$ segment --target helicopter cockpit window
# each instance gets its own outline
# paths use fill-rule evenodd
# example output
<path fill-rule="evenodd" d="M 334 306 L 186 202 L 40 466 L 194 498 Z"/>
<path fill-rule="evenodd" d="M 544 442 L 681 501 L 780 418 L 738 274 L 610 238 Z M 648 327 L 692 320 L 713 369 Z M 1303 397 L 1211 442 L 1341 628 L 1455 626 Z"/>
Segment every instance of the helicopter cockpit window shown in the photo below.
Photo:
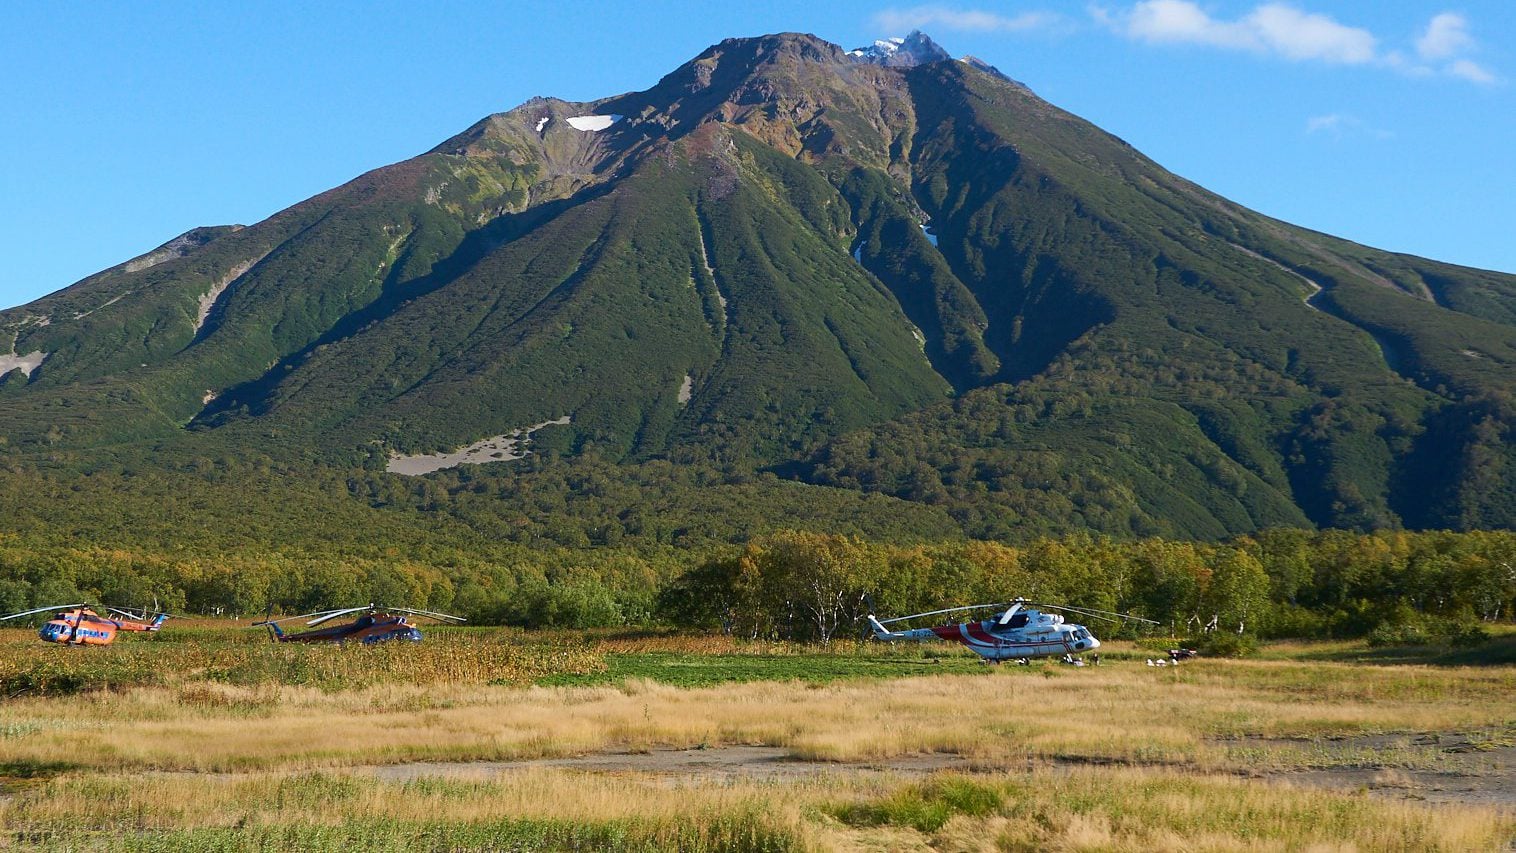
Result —
<path fill-rule="evenodd" d="M 1025 627 L 1029 621 L 1029 616 L 1024 613 L 1018 613 L 1013 615 L 1007 626 L 1012 629 L 1017 629 Z"/>

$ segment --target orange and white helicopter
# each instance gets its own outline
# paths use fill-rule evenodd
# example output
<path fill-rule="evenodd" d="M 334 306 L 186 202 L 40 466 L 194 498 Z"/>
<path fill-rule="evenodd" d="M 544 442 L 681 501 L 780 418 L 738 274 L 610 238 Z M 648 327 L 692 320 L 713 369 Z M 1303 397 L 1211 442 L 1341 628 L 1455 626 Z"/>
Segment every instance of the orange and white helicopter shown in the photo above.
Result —
<path fill-rule="evenodd" d="M 106 646 L 112 643 L 118 631 L 141 632 L 157 632 L 170 614 L 159 612 L 150 615 L 145 611 L 137 612 L 106 606 L 101 607 L 108 615 L 101 615 L 90 603 L 41 607 L 0 617 L 0 622 L 54 610 L 54 616 L 43 625 L 37 634 L 42 641 L 70 645 Z"/>
<path fill-rule="evenodd" d="M 1101 643 L 1085 625 L 1066 623 L 1062 615 L 1043 610 L 1059 610 L 1114 622 L 1132 620 L 1157 625 L 1155 621 L 1108 611 L 1034 603 L 1023 598 L 1007 603 L 956 607 L 882 620 L 869 613 L 868 620 L 876 638 L 887 641 L 942 639 L 962 643 L 970 650 L 991 662 L 1055 655 L 1076 655 L 1098 649 Z M 895 631 L 884 626 L 930 616 L 978 610 L 994 610 L 990 618 L 934 627 Z"/>

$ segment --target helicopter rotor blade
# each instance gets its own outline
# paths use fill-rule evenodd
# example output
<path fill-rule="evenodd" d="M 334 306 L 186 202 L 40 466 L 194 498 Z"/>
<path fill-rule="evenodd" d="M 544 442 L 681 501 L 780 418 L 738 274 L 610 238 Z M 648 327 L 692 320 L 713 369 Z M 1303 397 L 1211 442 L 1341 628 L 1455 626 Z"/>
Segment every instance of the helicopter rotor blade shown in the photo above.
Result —
<path fill-rule="evenodd" d="M 1060 605 L 1049 604 L 1038 602 L 1034 606 L 1041 609 L 1049 609 L 1074 613 L 1092 618 L 1115 623 L 1120 623 L 1121 620 L 1097 613 L 1078 608 Z"/>
<path fill-rule="evenodd" d="M 963 611 L 998 608 L 1008 606 L 1005 604 L 982 604 L 948 608 L 881 620 L 876 620 L 882 625 L 905 621 L 922 617 Z"/>
<path fill-rule="evenodd" d="M 373 609 L 373 605 L 364 605 L 366 606 L 331 611 L 324 614 L 316 615 L 318 617 L 307 622 L 307 626 L 315 626 L 336 618 L 349 614 Z"/>
<path fill-rule="evenodd" d="M 41 607 L 0 617 L 0 621 L 4 621 L 49 611 L 65 611 L 71 609 L 91 606 L 85 602 L 80 604 L 70 604 Z"/>
<path fill-rule="evenodd" d="M 1095 619 L 1116 624 L 1122 624 L 1122 620 L 1104 615 L 1073 610 L 1067 610 L 1067 612 L 1075 614 L 1080 617 L 1085 618 Z M 1065 609 L 1055 607 L 1049 606 L 1053 609 Z"/>
<path fill-rule="evenodd" d="M 1095 608 L 1088 608 L 1054 605 L 1049 605 L 1077 612 L 1096 615 L 1102 615 L 1127 620 L 1131 620 L 1147 622 L 1155 625 L 1160 623 L 1152 620 L 1130 614 L 1113 611 L 1108 611 Z"/>
<path fill-rule="evenodd" d="M 150 610 L 143 608 L 119 607 L 111 605 L 102 605 L 105 610 L 138 621 L 147 621 L 159 615 L 175 618 L 183 618 L 173 614 L 154 608 Z"/>
<path fill-rule="evenodd" d="M 1077 610 L 1074 612 L 1080 612 L 1094 616 L 1104 616 L 1108 618 L 1114 618 L 1120 621 L 1136 621 L 1146 623 L 1152 625 L 1160 625 L 1160 622 L 1126 613 L 1089 609 L 1087 610 Z"/>
<path fill-rule="evenodd" d="M 1025 603 L 1022 599 L 1011 603 L 1011 604 L 997 622 L 997 626 L 1003 626 L 1009 623 L 1015 614 L 1020 611 Z"/>
<path fill-rule="evenodd" d="M 337 611 L 330 610 L 326 611 L 316 611 L 304 614 L 294 615 L 283 617 L 279 619 L 266 618 L 256 622 L 250 623 L 248 627 L 254 627 L 287 622 L 323 616 L 330 614 L 345 611 Z M 268 615 L 271 617 L 272 606 Z"/>
<path fill-rule="evenodd" d="M 1051 604 L 1039 603 L 1035 606 L 1067 611 L 1114 622 L 1119 622 L 1127 620 L 1143 622 L 1154 625 L 1160 625 L 1157 621 L 1118 612 Z"/>
<path fill-rule="evenodd" d="M 398 612 L 421 616 L 443 621 L 450 621 L 460 623 L 467 622 L 465 618 L 443 613 L 409 608 L 379 608 L 386 611 Z"/>

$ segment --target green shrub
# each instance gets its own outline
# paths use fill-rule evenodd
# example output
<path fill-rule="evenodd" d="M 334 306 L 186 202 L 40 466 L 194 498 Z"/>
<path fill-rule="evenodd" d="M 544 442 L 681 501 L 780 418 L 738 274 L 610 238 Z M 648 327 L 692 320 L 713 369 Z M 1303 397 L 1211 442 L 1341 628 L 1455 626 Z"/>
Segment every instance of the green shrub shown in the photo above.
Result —
<path fill-rule="evenodd" d="M 923 833 L 934 833 L 956 814 L 982 817 L 995 813 L 1003 804 L 1003 793 L 988 785 L 960 777 L 944 777 L 898 791 L 886 798 L 870 802 L 850 803 L 835 808 L 832 814 L 845 823 L 855 826 L 877 826 L 882 825 L 909 826 Z"/>
<path fill-rule="evenodd" d="M 1376 648 L 1426 645 L 1432 638 L 1423 625 L 1416 623 L 1403 623 L 1385 622 L 1373 629 L 1367 637 L 1367 642 L 1370 647 Z"/>
<path fill-rule="evenodd" d="M 1464 649 L 1482 645 L 1490 641 L 1491 636 L 1471 609 L 1464 608 L 1449 616 L 1438 620 L 1433 624 L 1432 632 L 1438 642 L 1456 648 Z"/>
<path fill-rule="evenodd" d="M 1398 604 L 1367 634 L 1367 642 L 1372 647 L 1380 648 L 1385 647 L 1426 645 L 1433 640 L 1432 633 L 1428 629 L 1426 616 L 1405 604 Z"/>
<path fill-rule="evenodd" d="M 1185 642 L 1183 646 L 1194 649 L 1204 656 L 1211 657 L 1237 658 L 1251 655 L 1257 651 L 1257 640 L 1250 635 L 1230 632 L 1216 631 Z"/>
<path fill-rule="evenodd" d="M 1280 604 L 1271 612 L 1265 628 L 1260 629 L 1259 634 L 1263 639 L 1296 638 L 1317 638 L 1327 636 L 1329 629 L 1327 618 L 1322 614 L 1294 604 Z"/>
<path fill-rule="evenodd" d="M 586 585 L 559 585 L 531 588 L 520 593 L 509 621 L 535 628 L 582 628 L 619 626 L 625 623 L 621 608 L 610 591 L 604 588 Z"/>

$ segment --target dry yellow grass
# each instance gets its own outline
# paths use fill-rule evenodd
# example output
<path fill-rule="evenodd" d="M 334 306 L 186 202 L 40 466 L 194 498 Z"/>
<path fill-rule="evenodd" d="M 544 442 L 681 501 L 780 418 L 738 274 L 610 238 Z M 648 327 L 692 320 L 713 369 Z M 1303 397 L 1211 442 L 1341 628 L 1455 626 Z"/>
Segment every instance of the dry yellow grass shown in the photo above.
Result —
<path fill-rule="evenodd" d="M 0 775 L 38 773 L 27 785 L 0 786 L 0 839 L 79 842 L 126 833 L 166 850 L 289 848 L 336 849 L 358 842 L 373 850 L 518 846 L 595 848 L 614 841 L 625 849 L 691 848 L 717 850 L 850 849 L 1291 850 L 1498 849 L 1516 836 L 1511 816 L 1490 808 L 1394 802 L 1366 790 L 1413 791 L 1420 769 L 1479 771 L 1480 755 L 1449 757 L 1435 746 L 1412 745 L 1410 736 L 1352 739 L 1382 733 L 1464 732 L 1500 745 L 1516 741 L 1516 668 L 1393 667 L 1267 659 L 1252 661 L 1205 660 L 1161 670 L 1122 660 L 1080 670 L 1056 665 L 1001 668 L 988 673 L 829 683 L 754 682 L 688 690 L 641 679 L 597 687 L 524 687 L 481 683 L 383 684 L 341 690 L 267 683 L 234 684 L 183 673 L 164 683 L 55 698 L 35 695 L 0 703 Z M 382 781 L 361 766 L 425 760 L 501 760 L 603 751 L 760 743 L 837 765 L 828 775 L 759 780 L 528 768 L 494 777 Z M 1333 792 L 1238 778 L 1237 773 L 1336 765 L 1377 766 L 1362 792 Z M 850 762 L 947 752 L 967 758 L 976 774 L 927 778 L 856 773 Z M 753 652 L 726 641 L 651 638 L 603 640 L 597 652 Z M 801 654 L 804 650 L 764 647 L 762 654 Z M 1068 766 L 1070 762 L 1112 762 L 1119 766 Z"/>
<path fill-rule="evenodd" d="M 200 680 L 257 686 L 275 684 L 310 686 L 331 690 L 350 689 L 378 683 L 437 684 L 523 684 L 545 675 L 603 669 L 602 659 L 580 636 L 526 637 L 519 630 L 437 631 L 423 643 L 395 645 L 271 644 L 257 630 L 224 621 L 220 626 L 191 628 L 174 624 L 172 632 L 154 636 L 127 636 L 104 648 L 68 648 L 39 642 L 32 630 L 0 629 L 0 695 L 61 695 L 84 690 L 193 683 Z"/>
<path fill-rule="evenodd" d="M 988 762 L 1067 757 L 1208 768 L 1310 763 L 1310 758 L 1276 746 L 1262 754 L 1241 737 L 1298 738 L 1378 732 L 1509 730 L 1516 726 L 1516 673 L 1509 669 L 1435 669 L 1267 662 L 1207 661 L 1165 671 L 1127 664 L 1077 670 L 1050 667 L 1040 672 L 1009 668 L 986 677 L 952 676 L 812 685 L 771 681 L 686 690 L 650 682 L 583 688 L 387 685 L 340 692 L 277 686 L 242 687 L 206 682 L 50 699 L 19 699 L 0 705 L 0 763 L 73 764 L 102 768 L 207 770 L 298 769 L 422 759 L 477 760 L 562 755 L 610 748 L 746 744 L 781 746 L 802 757 L 849 762 L 921 752 L 949 752 Z"/>
<path fill-rule="evenodd" d="M 1350 795 L 1195 776 L 1172 770 L 1128 769 L 1014 772 L 965 779 L 946 775 L 916 782 L 892 777 L 859 778 L 843 774 L 779 784 L 742 782 L 719 784 L 529 769 L 494 779 L 423 779 L 398 784 L 343 772 L 241 776 L 144 775 L 59 779 L 0 805 L 0 825 L 33 838 L 67 837 L 82 827 L 106 833 L 181 833 L 231 827 L 249 833 L 286 827 L 370 827 L 373 833 L 398 833 L 440 824 L 479 825 L 502 820 L 664 827 L 724 821 L 760 824 L 802 849 L 1033 850 L 1053 847 L 1076 850 L 1496 850 L 1516 829 L 1510 818 L 1488 809 L 1451 807 L 1435 810 Z"/>
<path fill-rule="evenodd" d="M 519 771 L 506 779 L 421 779 L 404 783 L 380 782 L 369 776 L 338 773 L 213 776 L 154 774 L 56 780 L 0 808 L 0 821 L 13 828 L 36 830 L 67 827 L 71 822 L 99 828 L 150 830 L 278 824 L 337 824 L 379 818 L 407 822 L 443 821 L 464 823 L 509 818 L 549 818 L 583 823 L 638 819 L 673 820 L 699 814 L 766 811 L 767 790 L 759 786 L 690 787 L 675 798 L 657 784 L 539 769 Z"/>

